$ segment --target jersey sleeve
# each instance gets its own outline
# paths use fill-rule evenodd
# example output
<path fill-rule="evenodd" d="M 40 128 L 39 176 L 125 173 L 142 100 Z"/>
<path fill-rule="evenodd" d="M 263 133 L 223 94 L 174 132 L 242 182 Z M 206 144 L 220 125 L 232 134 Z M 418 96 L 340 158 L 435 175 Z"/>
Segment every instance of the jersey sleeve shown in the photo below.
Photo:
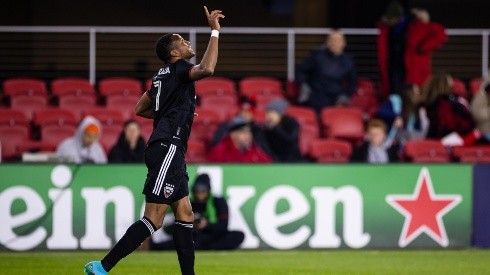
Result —
<path fill-rule="evenodd" d="M 179 79 L 183 82 L 191 82 L 192 80 L 190 76 L 190 72 L 194 65 L 186 60 L 182 59 L 181 59 L 176 62 L 176 72 Z"/>

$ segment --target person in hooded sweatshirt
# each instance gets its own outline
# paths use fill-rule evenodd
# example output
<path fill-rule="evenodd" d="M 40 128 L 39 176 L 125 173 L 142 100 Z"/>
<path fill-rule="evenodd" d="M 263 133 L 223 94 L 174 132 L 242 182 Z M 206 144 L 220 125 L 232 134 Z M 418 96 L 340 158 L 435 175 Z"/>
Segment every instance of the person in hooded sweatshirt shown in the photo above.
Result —
<path fill-rule="evenodd" d="M 86 116 L 81 122 L 76 131 L 75 135 L 62 141 L 58 146 L 56 153 L 60 161 L 65 162 L 69 162 L 78 164 L 87 163 L 107 163 L 107 158 L 103 148 L 98 141 L 102 131 L 100 122 L 92 116 Z"/>
<path fill-rule="evenodd" d="M 109 153 L 108 158 L 110 163 L 143 163 L 145 156 L 145 141 L 141 135 L 141 126 L 137 121 L 133 120 L 129 120 L 124 124 L 124 128 L 118 139 L 117 143 L 112 147 Z"/>

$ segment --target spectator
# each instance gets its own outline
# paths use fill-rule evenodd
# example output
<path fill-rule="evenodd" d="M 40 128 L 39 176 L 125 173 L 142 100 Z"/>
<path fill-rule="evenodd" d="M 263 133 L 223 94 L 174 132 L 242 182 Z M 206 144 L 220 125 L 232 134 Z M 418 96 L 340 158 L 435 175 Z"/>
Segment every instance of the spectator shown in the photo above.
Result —
<path fill-rule="evenodd" d="M 265 153 L 253 140 L 250 124 L 245 121 L 242 117 L 238 116 L 229 123 L 229 134 L 224 138 L 215 146 L 211 150 L 208 156 L 208 160 L 212 162 L 235 163 L 267 163 L 272 161 L 270 156 Z"/>
<path fill-rule="evenodd" d="M 399 162 L 399 154 L 398 156 L 399 147 L 393 143 L 391 139 L 387 138 L 386 125 L 381 119 L 373 119 L 368 122 L 366 133 L 366 141 L 361 145 L 353 150 L 351 158 L 351 162 L 381 163 Z"/>
<path fill-rule="evenodd" d="M 117 143 L 112 147 L 109 153 L 109 162 L 114 163 L 143 163 L 145 158 L 145 140 L 141 136 L 141 125 L 137 121 L 133 120 L 129 120 L 124 124 L 124 128 L 118 139 Z"/>
<path fill-rule="evenodd" d="M 283 99 L 276 99 L 269 103 L 266 108 L 266 120 L 264 133 L 273 153 L 273 160 L 279 162 L 300 162 L 302 159 L 299 147 L 299 133 L 300 127 L 297 121 L 284 114 L 288 105 L 287 101 Z"/>
<path fill-rule="evenodd" d="M 420 101 L 420 87 L 416 84 L 407 84 L 402 88 L 400 92 L 389 96 L 388 100 L 381 105 L 376 115 L 376 116 L 384 121 L 388 126 L 387 128 L 388 136 L 401 142 L 408 140 L 425 138 L 429 122 L 427 120 L 425 115 L 419 113 L 421 112 L 419 107 Z"/>
<path fill-rule="evenodd" d="M 472 100 L 471 105 L 471 109 L 473 117 L 476 123 L 476 125 L 480 132 L 483 134 L 486 141 L 490 143 L 490 83 L 487 79 L 487 81 L 483 82 L 479 91 L 475 95 Z"/>
<path fill-rule="evenodd" d="M 85 163 L 107 163 L 107 158 L 103 148 L 98 141 L 102 130 L 100 123 L 98 120 L 91 116 L 86 116 L 79 125 L 74 136 L 66 139 L 59 144 L 56 154 L 59 159 L 64 162 L 70 162 L 78 164 Z"/>
<path fill-rule="evenodd" d="M 212 195 L 211 190 L 210 177 L 206 174 L 200 174 L 196 179 L 192 189 L 193 197 L 191 200 L 192 208 L 195 218 L 193 236 L 195 248 L 202 250 L 229 250 L 237 248 L 244 241 L 244 233 L 237 231 L 229 231 L 228 226 L 229 214 L 228 205 L 225 199 L 221 197 Z M 151 243 L 149 247 L 153 250 L 169 250 L 174 249 L 173 240 L 160 243 Z"/>
<path fill-rule="evenodd" d="M 464 98 L 456 96 L 452 92 L 452 77 L 446 74 L 437 74 L 430 77 L 422 88 L 422 104 L 426 110 L 427 116 L 430 122 L 427 134 L 427 138 L 441 139 L 445 145 L 468 145 L 474 143 L 480 136 L 479 131 L 475 129 L 475 124 L 472 118 L 468 102 Z"/>
<path fill-rule="evenodd" d="M 270 147 L 263 133 L 262 127 L 254 121 L 255 111 L 256 102 L 244 96 L 240 98 L 240 108 L 236 116 L 242 117 L 250 125 L 253 136 L 254 142 L 265 152 L 269 155 L 273 154 L 272 153 Z M 211 147 L 217 145 L 228 133 L 230 126 L 231 120 L 223 123 L 218 127 L 211 142 Z"/>
<path fill-rule="evenodd" d="M 300 93 L 298 101 L 312 107 L 319 113 L 322 108 L 336 104 L 341 105 L 346 105 L 350 96 L 354 93 L 357 85 L 357 76 L 353 57 L 349 54 L 343 52 L 346 45 L 345 37 L 341 31 L 336 30 L 331 32 L 327 37 L 324 45 L 320 48 L 313 51 L 296 69 L 296 82 L 300 88 Z"/>
<path fill-rule="evenodd" d="M 393 1 L 388 6 L 381 20 L 378 24 L 379 34 L 377 42 L 378 50 L 378 60 L 380 72 L 380 86 L 381 94 L 386 97 L 390 94 L 399 91 L 402 86 L 407 83 L 414 83 L 420 86 L 427 80 L 431 73 L 431 53 L 442 45 L 447 41 L 447 37 L 444 27 L 439 24 L 430 22 L 428 11 L 420 9 L 413 9 L 411 14 L 407 15 L 403 6 L 397 1 Z"/>

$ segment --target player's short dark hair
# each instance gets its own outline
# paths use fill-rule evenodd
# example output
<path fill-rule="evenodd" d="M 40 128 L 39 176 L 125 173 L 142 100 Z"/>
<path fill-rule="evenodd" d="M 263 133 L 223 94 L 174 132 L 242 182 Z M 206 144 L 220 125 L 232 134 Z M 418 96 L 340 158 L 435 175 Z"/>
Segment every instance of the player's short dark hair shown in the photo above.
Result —
<path fill-rule="evenodd" d="M 172 41 L 173 34 L 169 33 L 168 33 L 159 38 L 159 39 L 156 44 L 156 53 L 159 59 L 165 63 L 167 63 L 170 61 L 171 57 L 170 51 L 172 50 L 172 46 L 173 40 Z"/>

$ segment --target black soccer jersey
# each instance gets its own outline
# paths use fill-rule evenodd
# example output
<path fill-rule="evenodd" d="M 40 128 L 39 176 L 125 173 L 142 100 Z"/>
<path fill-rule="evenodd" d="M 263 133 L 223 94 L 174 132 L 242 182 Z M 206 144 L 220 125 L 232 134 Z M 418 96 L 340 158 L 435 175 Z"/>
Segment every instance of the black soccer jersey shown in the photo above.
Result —
<path fill-rule="evenodd" d="M 149 144 L 155 141 L 167 141 L 177 146 L 185 154 L 192 124 L 193 123 L 196 100 L 194 81 L 190 77 L 190 71 L 194 65 L 184 59 L 180 59 L 174 63 L 169 64 L 161 68 L 152 78 L 152 86 L 147 92 L 148 96 L 152 99 L 154 114 L 153 131 L 147 144 Z"/>

